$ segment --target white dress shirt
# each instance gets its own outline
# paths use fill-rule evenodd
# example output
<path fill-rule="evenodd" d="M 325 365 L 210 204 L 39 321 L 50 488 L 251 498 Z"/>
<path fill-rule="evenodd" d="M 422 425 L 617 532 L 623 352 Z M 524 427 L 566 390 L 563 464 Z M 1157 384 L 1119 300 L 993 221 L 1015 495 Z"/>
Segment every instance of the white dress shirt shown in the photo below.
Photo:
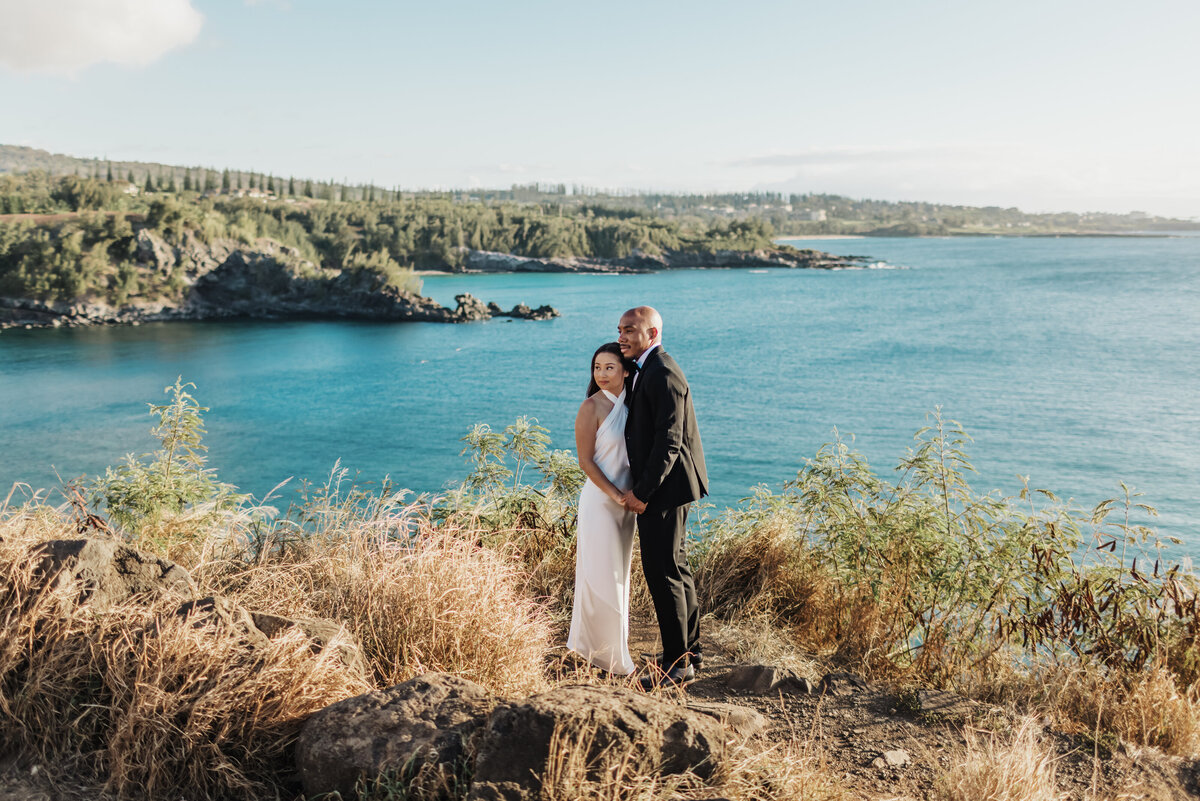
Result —
<path fill-rule="evenodd" d="M 633 383 L 633 388 L 635 388 L 640 374 L 640 370 L 644 367 L 645 362 L 652 351 L 656 348 L 661 347 L 661 343 L 657 343 L 652 345 L 643 352 L 636 361 L 639 371 L 635 376 Z"/>

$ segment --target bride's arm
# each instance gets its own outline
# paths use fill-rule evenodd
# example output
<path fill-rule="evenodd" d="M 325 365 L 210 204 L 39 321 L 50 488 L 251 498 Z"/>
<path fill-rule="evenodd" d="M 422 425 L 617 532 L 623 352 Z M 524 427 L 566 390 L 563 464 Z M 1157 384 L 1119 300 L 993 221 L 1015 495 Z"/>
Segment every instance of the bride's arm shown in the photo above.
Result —
<path fill-rule="evenodd" d="M 582 403 L 575 420 L 575 434 L 578 462 L 580 467 L 596 486 L 617 503 L 623 503 L 623 495 L 601 470 L 594 460 L 596 432 L 599 426 L 594 404 L 590 398 Z"/>

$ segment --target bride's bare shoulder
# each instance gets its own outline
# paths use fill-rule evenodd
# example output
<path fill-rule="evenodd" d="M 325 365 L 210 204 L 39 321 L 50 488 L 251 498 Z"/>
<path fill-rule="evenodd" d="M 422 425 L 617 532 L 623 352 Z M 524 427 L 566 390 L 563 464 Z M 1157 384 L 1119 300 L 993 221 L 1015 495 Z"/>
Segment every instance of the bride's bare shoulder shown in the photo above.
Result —
<path fill-rule="evenodd" d="M 599 408 L 598 399 L 602 397 L 602 393 L 599 391 L 584 399 L 579 409 L 578 415 L 582 416 L 586 414 L 596 415 Z"/>

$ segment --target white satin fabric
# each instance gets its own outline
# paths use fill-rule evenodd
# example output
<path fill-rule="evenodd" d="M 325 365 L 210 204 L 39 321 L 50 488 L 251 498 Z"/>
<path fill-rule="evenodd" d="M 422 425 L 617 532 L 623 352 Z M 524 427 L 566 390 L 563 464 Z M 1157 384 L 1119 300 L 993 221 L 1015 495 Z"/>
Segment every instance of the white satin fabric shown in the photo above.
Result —
<path fill-rule="evenodd" d="M 583 656 L 593 665 L 614 674 L 627 675 L 634 672 L 635 666 L 628 651 L 630 568 L 636 514 L 611 499 L 588 478 L 582 490 L 578 508 L 576 572 L 573 612 L 567 647 Z M 601 389 L 614 407 L 597 430 L 594 461 L 607 478 L 622 492 L 632 485 L 624 434 L 627 413 L 624 390 L 619 397 Z"/>

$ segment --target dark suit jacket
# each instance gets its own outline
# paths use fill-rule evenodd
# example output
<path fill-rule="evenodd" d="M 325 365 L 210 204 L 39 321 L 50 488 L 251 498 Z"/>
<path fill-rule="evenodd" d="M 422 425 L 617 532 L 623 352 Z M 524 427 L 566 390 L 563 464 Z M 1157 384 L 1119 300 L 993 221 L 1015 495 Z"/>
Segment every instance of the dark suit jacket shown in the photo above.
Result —
<path fill-rule="evenodd" d="M 707 475 L 700 437 L 687 381 L 675 360 L 659 346 L 651 352 L 637 378 L 630 400 L 625 435 L 635 495 L 652 509 L 666 509 L 695 501 L 707 494 Z"/>

